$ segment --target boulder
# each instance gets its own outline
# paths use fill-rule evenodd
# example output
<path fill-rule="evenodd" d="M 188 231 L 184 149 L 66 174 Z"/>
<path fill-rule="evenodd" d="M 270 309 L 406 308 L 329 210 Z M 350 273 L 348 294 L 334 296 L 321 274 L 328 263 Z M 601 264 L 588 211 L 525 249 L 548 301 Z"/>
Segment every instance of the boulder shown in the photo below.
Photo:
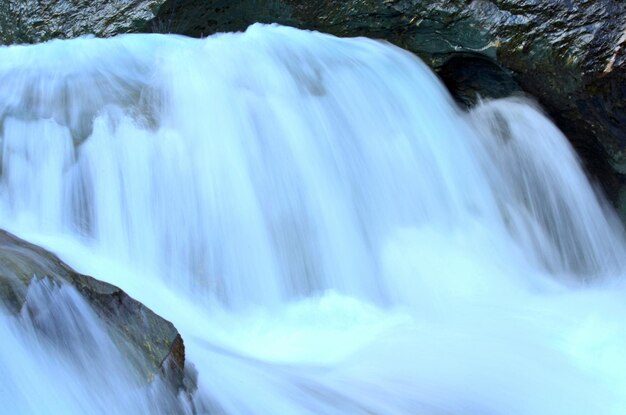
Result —
<path fill-rule="evenodd" d="M 159 375 L 175 390 L 184 388 L 185 350 L 182 338 L 172 323 L 165 320 L 115 286 L 75 272 L 52 253 L 18 238 L 7 232 L 0 229 L 0 301 L 9 312 L 18 313 L 26 306 L 28 287 L 34 279 L 49 279 L 53 284 L 70 285 L 78 291 L 105 325 L 114 342 L 145 377 L 146 381 L 150 381 Z"/>

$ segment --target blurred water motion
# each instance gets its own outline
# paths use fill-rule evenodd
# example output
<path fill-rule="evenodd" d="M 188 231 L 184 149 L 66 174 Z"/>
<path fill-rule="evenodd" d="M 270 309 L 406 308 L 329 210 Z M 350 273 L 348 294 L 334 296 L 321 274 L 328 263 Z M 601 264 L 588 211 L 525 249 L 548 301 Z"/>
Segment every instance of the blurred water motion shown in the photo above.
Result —
<path fill-rule="evenodd" d="M 588 182 L 566 139 L 537 108 L 521 100 L 487 101 L 468 114 L 457 109 L 435 75 L 415 57 L 388 44 L 366 39 L 343 39 L 285 27 L 253 25 L 244 33 L 219 35 L 202 40 L 156 35 L 133 35 L 104 40 L 88 38 L 0 49 L 0 134 L 2 138 L 1 225 L 58 253 L 75 268 L 117 285 L 175 324 L 185 339 L 188 359 L 198 371 L 198 389 L 193 397 L 195 411 L 231 414 L 623 414 L 626 410 L 626 338 L 623 276 L 626 270 L 626 249 L 622 227 Z M 59 401 L 64 413 L 151 412 L 141 405 L 144 390 L 130 397 L 106 382 L 91 391 L 92 376 L 47 361 L 19 339 L 1 347 L 0 365 L 18 348 L 26 375 L 44 373 L 41 383 L 15 382 L 14 371 L 0 379 L 0 385 L 26 397 L 45 396 L 32 412 L 46 412 L 53 393 L 47 381 L 60 375 L 74 383 L 83 403 Z M 149 404 L 172 411 L 171 403 L 153 396 Z M 6 317 L 1 324 L 28 330 Z M 89 312 L 80 308 L 71 312 L 82 318 Z"/>

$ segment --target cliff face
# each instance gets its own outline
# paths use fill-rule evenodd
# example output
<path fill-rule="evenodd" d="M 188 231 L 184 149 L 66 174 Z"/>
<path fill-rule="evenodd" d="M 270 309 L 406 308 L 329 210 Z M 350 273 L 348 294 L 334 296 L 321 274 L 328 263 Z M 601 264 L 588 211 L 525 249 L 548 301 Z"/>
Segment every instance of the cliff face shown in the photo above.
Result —
<path fill-rule="evenodd" d="M 564 0 L 306 0 L 51 0 L 5 0 L 0 7 L 0 38 L 4 43 L 35 42 L 55 37 L 73 37 L 86 33 L 102 36 L 138 31 L 150 31 L 205 36 L 216 32 L 243 30 L 253 22 L 273 22 L 345 36 L 365 36 L 384 39 L 415 53 L 440 72 L 448 84 L 467 89 L 461 80 L 451 78 L 464 66 L 462 78 L 473 84 L 486 86 L 504 78 L 504 86 L 482 90 L 483 94 L 499 96 L 507 91 L 516 83 L 526 92 L 536 97 L 574 144 L 590 172 L 599 179 L 612 200 L 617 200 L 626 172 L 626 3 L 618 0 L 581 0 L 575 2 Z M 502 70 L 481 80 L 487 60 Z"/>

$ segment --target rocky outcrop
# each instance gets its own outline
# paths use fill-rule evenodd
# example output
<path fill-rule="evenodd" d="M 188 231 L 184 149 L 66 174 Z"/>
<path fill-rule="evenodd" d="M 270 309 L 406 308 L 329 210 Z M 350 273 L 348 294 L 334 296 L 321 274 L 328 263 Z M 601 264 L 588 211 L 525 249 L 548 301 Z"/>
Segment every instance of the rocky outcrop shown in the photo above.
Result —
<path fill-rule="evenodd" d="M 71 38 L 87 34 L 92 34 L 103 37 L 124 33 L 145 31 L 149 22 L 153 19 L 164 0 L 71 0 L 0 0 L 0 43 L 6 44 L 19 43 L 34 43 L 56 38 Z"/>
<path fill-rule="evenodd" d="M 185 360 L 185 353 L 183 340 L 173 325 L 160 317 L 117 287 L 77 273 L 48 251 L 24 241 L 0 229 L 0 302 L 11 312 L 18 313 L 26 305 L 28 288 L 34 279 L 49 279 L 52 283 L 62 285 L 69 284 L 81 294 L 106 327 L 115 343 L 145 377 L 148 382 L 158 375 L 176 390 L 183 387 Z"/>

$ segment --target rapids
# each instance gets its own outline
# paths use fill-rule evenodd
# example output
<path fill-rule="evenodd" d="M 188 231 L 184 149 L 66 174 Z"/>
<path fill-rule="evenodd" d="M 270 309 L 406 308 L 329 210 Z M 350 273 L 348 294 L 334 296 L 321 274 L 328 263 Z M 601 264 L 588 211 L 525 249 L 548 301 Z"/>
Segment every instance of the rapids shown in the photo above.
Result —
<path fill-rule="evenodd" d="M 626 246 L 622 224 L 589 182 L 565 137 L 533 103 L 519 98 L 485 102 L 467 114 L 457 108 L 435 75 L 417 57 L 386 43 L 362 38 L 348 39 L 272 25 L 253 25 L 244 33 L 217 35 L 201 40 L 169 35 L 129 35 L 108 39 L 88 38 L 0 48 L 1 227 L 55 252 L 76 270 L 117 285 L 177 326 L 185 341 L 188 362 L 197 372 L 197 388 L 192 398 L 168 396 L 158 384 L 138 385 L 86 305 L 70 291 L 40 284 L 31 288 L 40 308 L 49 307 L 78 352 L 49 347 L 34 332 L 28 316 L 0 315 L 0 398 L 16 413 L 162 413 L 260 414 L 591 415 L 626 414 Z"/>

